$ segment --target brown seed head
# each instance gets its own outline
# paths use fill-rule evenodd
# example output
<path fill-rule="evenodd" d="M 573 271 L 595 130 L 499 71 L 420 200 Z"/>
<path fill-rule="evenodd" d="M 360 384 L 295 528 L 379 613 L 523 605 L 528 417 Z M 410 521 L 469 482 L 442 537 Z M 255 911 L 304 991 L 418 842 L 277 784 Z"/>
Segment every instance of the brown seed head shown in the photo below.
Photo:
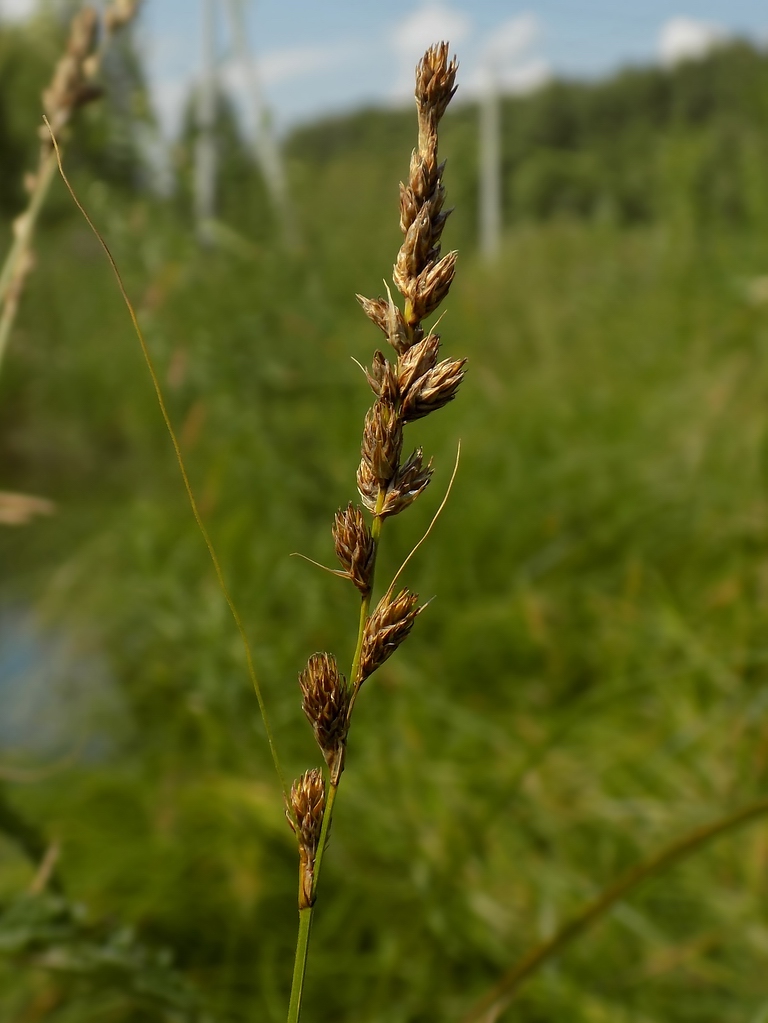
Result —
<path fill-rule="evenodd" d="M 316 740 L 328 765 L 333 780 L 336 784 L 343 770 L 344 755 L 348 726 L 348 715 L 350 700 L 350 692 L 344 676 L 339 672 L 336 660 L 331 654 L 317 653 L 311 656 L 306 667 L 298 676 L 302 694 L 302 708 L 313 729 Z"/>
<path fill-rule="evenodd" d="M 374 300 L 368 299 L 360 295 L 356 296 L 369 319 L 379 327 L 387 337 L 388 341 L 399 354 L 406 350 L 418 339 L 406 323 L 402 313 L 389 295 L 387 299 L 380 297 Z"/>
<path fill-rule="evenodd" d="M 412 325 L 431 315 L 447 295 L 454 276 L 458 252 L 452 251 L 434 264 L 430 264 L 418 277 L 404 281 L 402 292 L 411 303 L 412 311 L 409 321 Z"/>
<path fill-rule="evenodd" d="M 388 305 L 387 300 L 381 297 L 374 299 L 369 299 L 357 293 L 356 297 L 367 317 L 387 335 Z"/>
<path fill-rule="evenodd" d="M 435 204 L 437 213 L 444 203 L 445 191 L 442 178 L 447 161 L 437 162 L 437 148 L 438 138 L 436 132 L 429 136 L 429 145 L 425 151 L 417 150 L 412 151 L 409 169 L 409 179 L 407 189 L 410 193 L 415 207 L 413 217 L 401 228 L 404 234 L 411 221 L 423 204 L 430 202 Z M 404 213 L 403 202 L 401 196 L 401 217 Z M 406 186 L 401 185 L 401 190 Z"/>
<path fill-rule="evenodd" d="M 459 360 L 444 360 L 421 376 L 410 389 L 404 399 L 400 410 L 404 423 L 415 421 L 444 406 L 453 399 L 464 376 L 466 359 Z"/>
<path fill-rule="evenodd" d="M 366 509 L 374 515 L 377 510 L 377 505 L 379 493 L 379 484 L 369 465 L 365 460 L 361 460 L 357 472 L 356 480 L 359 494 Z"/>
<path fill-rule="evenodd" d="M 289 824 L 297 837 L 299 846 L 300 864 L 299 906 L 302 910 L 312 905 L 314 901 L 313 891 L 314 865 L 321 832 L 326 799 L 324 778 L 321 771 L 316 768 L 307 772 L 294 782 L 286 809 L 286 816 Z"/>
<path fill-rule="evenodd" d="M 405 235 L 417 216 L 420 206 L 413 189 L 409 186 L 400 181 L 400 226 L 401 232 Z"/>
<path fill-rule="evenodd" d="M 397 472 L 402 445 L 402 422 L 395 407 L 387 402 L 378 399 L 367 414 L 364 427 L 361 452 L 362 460 L 370 469 L 373 476 L 382 488 L 386 487 Z"/>
<path fill-rule="evenodd" d="M 418 605 L 418 596 L 403 588 L 394 598 L 389 591 L 381 600 L 366 622 L 359 671 L 359 677 L 356 681 L 358 686 L 389 658 L 409 634 L 416 618 L 422 609 Z"/>
<path fill-rule="evenodd" d="M 345 510 L 339 509 L 335 515 L 333 527 L 333 537 L 337 556 L 344 572 L 359 590 L 363 596 L 367 596 L 370 592 L 375 551 L 375 545 L 361 509 L 349 503 Z"/>
<path fill-rule="evenodd" d="M 408 182 L 400 185 L 400 224 L 404 237 L 393 272 L 394 283 L 406 300 L 405 324 L 413 333 L 424 318 L 434 311 L 447 293 L 453 274 L 455 255 L 440 259 L 440 238 L 450 210 L 443 210 L 445 192 L 442 179 L 445 164 L 438 162 L 438 124 L 455 92 L 456 60 L 449 60 L 448 43 L 440 43 L 427 51 L 417 67 L 415 96 L 417 104 L 419 133 L 417 149 L 412 152 Z"/>
<path fill-rule="evenodd" d="M 409 506 L 424 490 L 430 482 L 433 472 L 431 458 L 427 465 L 423 465 L 423 452 L 421 448 L 413 452 L 404 465 L 400 469 L 396 478 L 387 490 L 380 513 L 382 518 L 397 514 Z"/>
<path fill-rule="evenodd" d="M 423 123 L 425 128 L 435 130 L 456 90 L 455 81 L 458 65 L 455 57 L 449 61 L 449 43 L 442 42 L 429 48 L 417 66 L 415 95 L 419 114 L 420 135 Z"/>
<path fill-rule="evenodd" d="M 100 91 L 88 81 L 87 62 L 95 47 L 98 29 L 98 17 L 94 8 L 84 7 L 72 20 L 66 52 L 59 61 L 50 84 L 43 92 L 43 107 L 54 132 L 61 129 L 76 108 L 100 95 Z M 44 125 L 40 134 L 50 145 L 50 136 Z"/>
<path fill-rule="evenodd" d="M 404 241 L 399 251 L 393 274 L 393 278 L 398 288 L 402 291 L 399 282 L 403 282 L 418 275 L 428 263 L 433 244 L 431 212 L 430 204 L 426 204 L 421 207 L 406 233 Z"/>
<path fill-rule="evenodd" d="M 387 361 L 382 352 L 377 350 L 374 355 L 371 369 L 365 371 L 368 381 L 375 395 L 390 405 L 394 405 L 399 400 L 399 391 L 397 379 L 393 365 Z"/>
<path fill-rule="evenodd" d="M 406 400 L 410 390 L 427 372 L 435 367 L 440 344 L 440 339 L 439 335 L 431 333 L 414 345 L 399 358 L 397 364 L 397 384 L 400 392 Z"/>

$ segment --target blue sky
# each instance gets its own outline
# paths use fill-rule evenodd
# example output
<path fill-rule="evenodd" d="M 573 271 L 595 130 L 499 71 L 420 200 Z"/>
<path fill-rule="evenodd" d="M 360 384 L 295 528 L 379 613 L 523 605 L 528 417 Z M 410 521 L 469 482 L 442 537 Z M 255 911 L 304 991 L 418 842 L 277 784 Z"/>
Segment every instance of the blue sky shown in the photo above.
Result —
<path fill-rule="evenodd" d="M 409 95 L 413 64 L 427 42 L 449 37 L 461 61 L 460 84 L 465 96 L 479 88 L 484 69 L 491 60 L 507 89 L 530 89 L 550 75 L 600 76 L 624 64 L 668 60 L 705 48 L 718 38 L 744 34 L 762 44 L 768 43 L 768 5 L 757 0 L 574 0 L 539 0 L 523 5 L 501 0 L 264 0 L 237 0 L 245 8 L 250 46 L 259 62 L 262 87 L 279 128 L 326 113 L 345 110 L 368 102 L 395 103 Z M 200 68 L 202 0 L 144 0 L 141 39 L 158 107 L 168 131 L 172 131 L 185 97 Z M 226 0 L 214 0 L 219 10 L 221 76 L 234 92 L 245 89 L 244 71 L 234 56 L 227 33 Z M 0 15 L 20 17 L 37 3 L 56 3 L 52 0 L 0 0 Z"/>
<path fill-rule="evenodd" d="M 330 111 L 347 109 L 366 102 L 391 103 L 408 94 L 414 61 L 427 40 L 449 36 L 462 62 L 461 82 L 465 95 L 477 88 L 483 66 L 492 54 L 509 87 L 530 88 L 548 74 L 597 76 L 629 62 L 642 63 L 660 59 L 661 38 L 677 24 L 677 50 L 717 36 L 743 33 L 764 43 L 768 38 L 768 5 L 754 0 L 708 0 L 701 2 L 658 0 L 543 0 L 523 6 L 503 0 L 255 0 L 239 0 L 246 6 L 250 45 L 260 59 L 263 86 L 278 124 L 284 126 Z M 194 75 L 198 63 L 201 0 L 146 0 L 144 24 L 152 58 L 151 65 L 168 120 L 183 84 Z M 225 79 L 236 89 L 242 83 L 236 62 L 228 58 L 226 30 L 220 37 Z"/>

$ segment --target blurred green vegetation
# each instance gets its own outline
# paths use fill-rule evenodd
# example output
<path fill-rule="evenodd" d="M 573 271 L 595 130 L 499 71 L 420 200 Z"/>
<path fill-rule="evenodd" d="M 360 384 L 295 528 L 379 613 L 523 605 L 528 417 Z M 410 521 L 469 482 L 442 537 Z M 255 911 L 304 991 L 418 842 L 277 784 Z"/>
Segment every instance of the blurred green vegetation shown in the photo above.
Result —
<path fill-rule="evenodd" d="M 399 1023 L 457 1019 L 518 955 L 547 935 L 622 870 L 679 834 L 766 792 L 768 684 L 768 394 L 768 58 L 739 45 L 673 71 L 637 70 L 600 85 L 560 84 L 505 104 L 506 223 L 504 250 L 492 265 L 476 255 L 476 109 L 461 106 L 445 120 L 446 188 L 457 208 L 445 236 L 463 255 L 441 328 L 446 355 L 470 357 L 470 371 L 456 404 L 408 431 L 436 460 L 435 484 L 409 514 L 386 524 L 381 580 L 396 569 L 435 511 L 462 438 L 462 463 L 452 498 L 432 536 L 407 569 L 406 582 L 432 601 L 407 643 L 367 686 L 359 705 L 313 932 L 305 1020 Z M 0 835 L 0 1020 L 7 1021 L 283 1020 L 296 930 L 296 856 L 237 637 L 193 522 L 132 329 L 102 255 L 57 182 L 0 384 L 0 488 L 53 498 L 56 515 L 0 534 L 0 608 L 68 638 L 69 654 L 55 669 L 57 686 L 112 691 L 112 701 L 47 751 L 26 734 L 0 754 L 7 804 L 60 849 L 61 894 L 26 895 L 37 870 L 10 837 Z M 178 150 L 179 192 L 167 203 L 141 189 L 141 175 L 107 173 L 112 143 L 92 143 L 112 104 L 87 111 L 66 153 L 76 187 L 119 259 L 160 372 L 194 486 L 249 633 L 288 777 L 319 761 L 300 709 L 296 674 L 317 648 L 351 657 L 357 601 L 353 589 L 289 555 L 296 550 L 331 565 L 333 511 L 352 497 L 361 423 L 371 396 L 352 357 L 366 362 L 381 340 L 357 308 L 353 293 L 378 294 L 398 247 L 397 190 L 415 134 L 412 115 L 373 111 L 297 131 L 286 147 L 305 248 L 293 256 L 276 246 L 262 186 L 229 120 L 221 129 L 234 154 L 222 184 L 221 214 L 245 242 L 204 252 L 195 247 L 184 182 L 190 134 Z M 768 832 L 759 825 L 713 846 L 638 892 L 527 986 L 509 1019 L 585 1023 L 757 1023 L 768 1018 Z M 0 41 L 0 131 L 7 130 L 1 197 L 10 216 L 23 200 L 15 182 L 34 150 L 12 140 L 34 136 L 35 94 L 53 54 L 20 38 Z M 7 83 L 28 74 L 24 112 Z M 54 764 L 24 784 L 15 777 Z"/>

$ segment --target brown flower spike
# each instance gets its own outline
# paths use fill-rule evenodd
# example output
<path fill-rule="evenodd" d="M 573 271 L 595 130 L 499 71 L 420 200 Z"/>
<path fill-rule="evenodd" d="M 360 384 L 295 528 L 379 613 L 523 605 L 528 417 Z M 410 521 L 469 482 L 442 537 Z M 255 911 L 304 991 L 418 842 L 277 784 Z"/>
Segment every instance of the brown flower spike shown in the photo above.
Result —
<path fill-rule="evenodd" d="M 431 462 L 425 467 L 420 449 L 401 467 L 402 427 L 443 407 L 454 399 L 465 373 L 465 359 L 437 361 L 441 338 L 435 333 L 424 334 L 421 321 L 434 312 L 447 294 L 455 272 L 456 252 L 440 257 L 440 240 L 449 212 L 443 209 L 445 196 L 443 181 L 444 164 L 437 161 L 437 127 L 455 90 L 456 60 L 449 60 L 448 44 L 443 43 L 429 48 L 416 69 L 416 95 L 419 128 L 418 147 L 412 154 L 408 182 L 400 188 L 400 224 L 404 237 L 392 274 L 396 286 L 405 299 L 405 312 L 401 312 L 388 292 L 387 298 L 369 299 L 357 296 L 366 314 L 386 335 L 397 357 L 393 364 L 378 350 L 366 375 L 377 400 L 366 417 L 361 460 L 356 478 L 364 507 L 379 519 L 399 513 L 422 493 L 431 479 Z"/>
<path fill-rule="evenodd" d="M 298 839 L 300 862 L 299 903 L 299 910 L 313 906 L 314 866 L 321 832 L 326 799 L 325 784 L 321 771 L 316 768 L 306 772 L 293 783 L 286 812 L 288 822 Z"/>
<path fill-rule="evenodd" d="M 361 509 L 349 503 L 347 508 L 336 512 L 332 529 L 336 554 L 343 569 L 343 574 L 351 580 L 364 598 L 370 593 L 373 571 L 375 551 L 375 544 Z"/>
<path fill-rule="evenodd" d="M 336 785 L 343 770 L 345 749 L 348 726 L 348 717 L 351 695 L 344 676 L 339 672 L 336 660 L 331 654 L 317 653 L 311 656 L 306 667 L 298 676 L 303 697 L 302 708 L 313 729 L 318 745 L 328 765 L 332 780 Z"/>
<path fill-rule="evenodd" d="M 366 622 L 360 663 L 359 678 L 355 680 L 358 686 L 389 658 L 410 633 L 416 618 L 423 608 L 418 606 L 418 595 L 404 588 L 395 597 L 388 591 L 384 596 Z"/>

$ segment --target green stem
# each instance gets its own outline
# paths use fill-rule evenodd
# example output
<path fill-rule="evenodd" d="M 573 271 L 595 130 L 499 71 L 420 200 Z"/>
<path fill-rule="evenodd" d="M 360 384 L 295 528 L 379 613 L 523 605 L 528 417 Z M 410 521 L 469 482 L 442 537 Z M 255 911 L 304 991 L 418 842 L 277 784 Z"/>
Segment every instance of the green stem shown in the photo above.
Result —
<path fill-rule="evenodd" d="M 318 883 L 332 820 L 334 804 L 338 790 L 338 784 L 329 783 L 328 793 L 314 867 L 312 888 L 313 902 L 315 902 Z"/>
<path fill-rule="evenodd" d="M 309 946 L 309 939 L 314 905 L 300 909 L 299 930 L 287 1023 L 299 1023 Z M 369 615 L 376 562 L 383 520 L 379 514 L 384 500 L 384 491 L 380 491 L 371 531 L 374 544 L 369 591 L 361 601 L 357 639 L 350 674 L 350 683 L 353 687 L 350 715 L 359 690 L 357 679 L 360 666 L 366 623 Z M 328 791 L 313 872 L 312 899 L 314 903 L 323 861 L 327 845 L 339 783 L 331 780 L 328 786 Z"/>
<path fill-rule="evenodd" d="M 614 905 L 643 882 L 695 852 L 705 844 L 768 813 L 768 798 L 749 805 L 734 813 L 689 833 L 663 849 L 654 856 L 630 869 L 584 908 L 549 939 L 533 949 L 514 965 L 501 979 L 462 1019 L 462 1023 L 495 1023 L 512 1002 L 516 993 L 525 980 L 537 971 L 608 911 Z"/>
<path fill-rule="evenodd" d="M 288 1017 L 288 1023 L 298 1023 L 300 1015 L 307 961 L 307 957 L 313 911 L 313 907 L 309 906 L 299 911 L 299 927 Z"/>

